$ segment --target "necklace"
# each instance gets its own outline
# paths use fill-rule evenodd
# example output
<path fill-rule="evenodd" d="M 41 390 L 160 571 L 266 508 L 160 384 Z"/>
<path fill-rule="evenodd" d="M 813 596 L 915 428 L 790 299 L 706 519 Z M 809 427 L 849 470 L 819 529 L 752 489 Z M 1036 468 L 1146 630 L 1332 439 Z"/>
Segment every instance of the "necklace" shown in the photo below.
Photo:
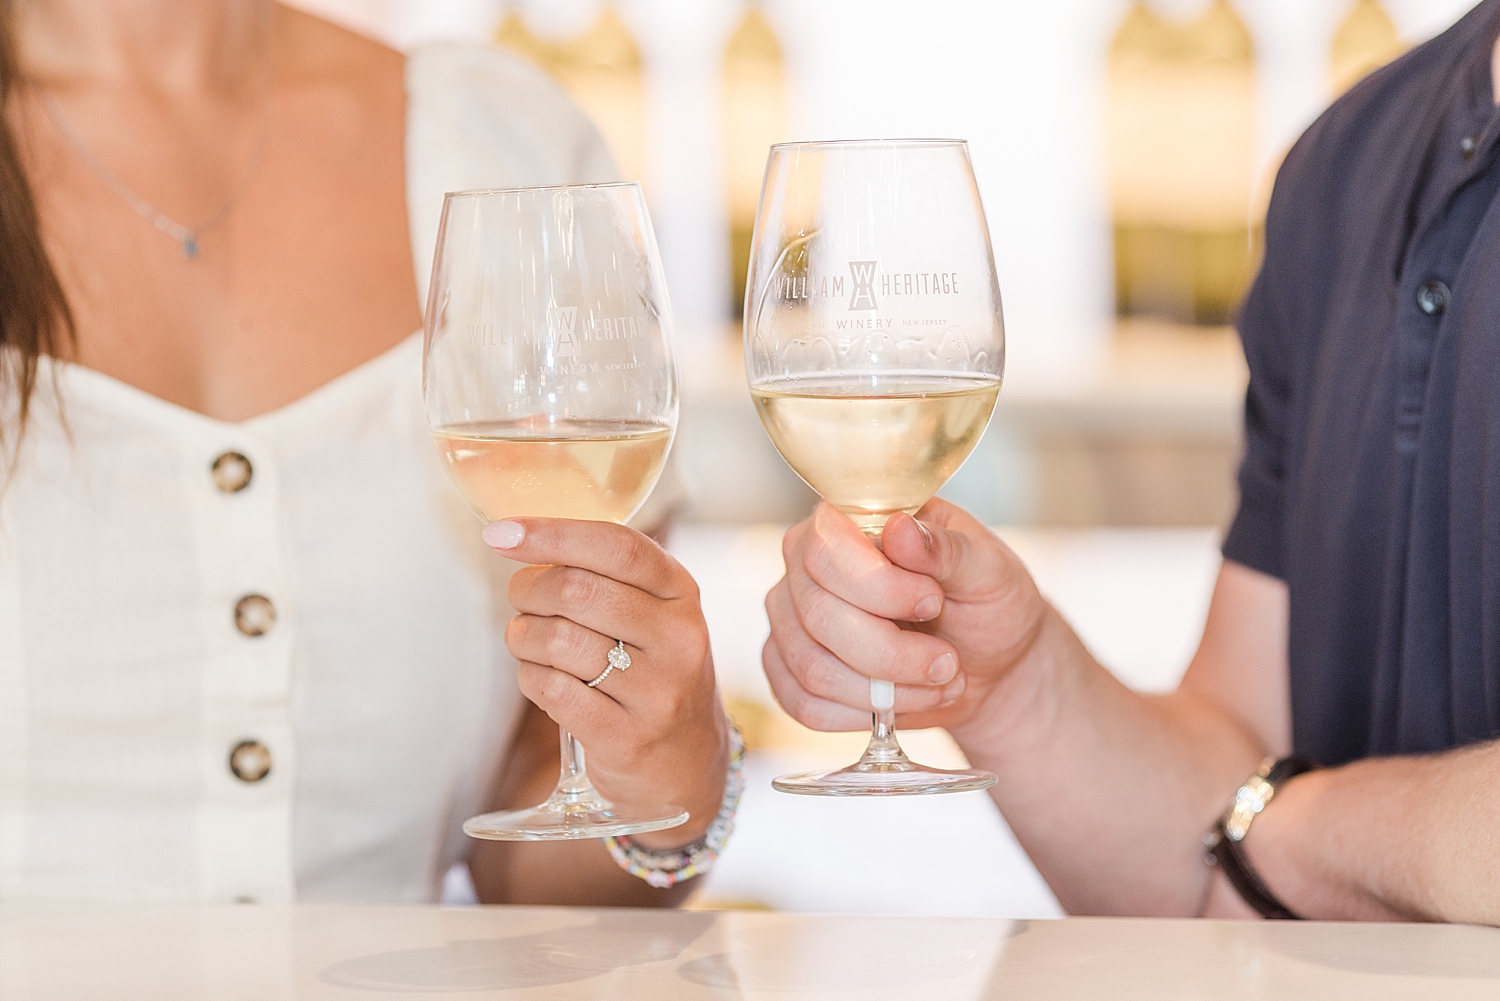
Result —
<path fill-rule="evenodd" d="M 71 126 L 50 93 L 38 86 L 38 93 L 46 111 L 68 143 L 91 170 L 141 217 L 152 224 L 155 229 L 178 242 L 185 257 L 190 260 L 196 259 L 200 252 L 199 235 L 221 222 L 230 212 L 249 186 L 257 171 L 265 145 L 269 119 L 270 83 L 266 80 L 256 141 L 241 178 L 218 209 L 195 226 L 188 226 L 169 217 L 140 195 L 98 159 Z"/>

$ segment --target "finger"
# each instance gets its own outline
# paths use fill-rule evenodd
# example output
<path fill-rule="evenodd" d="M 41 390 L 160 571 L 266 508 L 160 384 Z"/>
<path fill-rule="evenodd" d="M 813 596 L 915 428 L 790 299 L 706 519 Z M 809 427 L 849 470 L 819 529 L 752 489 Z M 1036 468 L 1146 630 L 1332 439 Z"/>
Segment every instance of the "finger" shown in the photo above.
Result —
<path fill-rule="evenodd" d="M 899 513 L 887 521 L 882 538 L 884 555 L 892 563 L 914 573 L 930 577 L 938 583 L 948 599 L 971 603 L 1003 599 L 1007 593 L 1031 587 L 1031 578 L 1019 558 L 994 533 L 961 509 L 935 497 L 914 517 Z"/>
<path fill-rule="evenodd" d="M 800 564 L 815 583 L 849 603 L 883 618 L 914 622 L 931 620 L 941 614 L 944 598 L 942 589 L 932 577 L 897 566 L 890 562 L 856 526 L 828 503 L 819 504 L 799 538 Z"/>
<path fill-rule="evenodd" d="M 868 713 L 870 708 L 870 678 L 852 668 L 818 642 L 805 631 L 793 608 L 787 587 L 779 585 L 768 594 L 766 606 L 772 637 L 776 642 L 782 663 L 801 689 L 812 696 Z M 897 685 L 895 709 L 898 713 L 928 711 L 947 705 L 961 696 L 967 683 L 960 673 L 952 678 L 945 687 Z"/>
<path fill-rule="evenodd" d="M 788 575 L 787 595 L 798 619 L 809 636 L 839 660 L 867 678 L 877 678 L 901 684 L 927 686 L 949 684 L 958 673 L 959 664 L 953 647 L 944 640 L 926 633 L 901 629 L 892 621 L 866 612 L 819 586 L 806 576 Z"/>
<path fill-rule="evenodd" d="M 863 730 L 869 726 L 869 710 L 863 711 L 815 696 L 803 689 L 789 670 L 779 651 L 776 637 L 772 635 L 765 644 L 762 655 L 763 667 L 776 702 L 794 719 L 813 730 L 834 732 Z"/>
<path fill-rule="evenodd" d="M 783 535 L 782 549 L 784 559 L 791 561 L 793 552 L 800 553 L 800 546 L 811 526 L 812 516 L 790 527 Z M 800 564 L 800 555 L 796 559 Z"/>
<path fill-rule="evenodd" d="M 655 542 L 633 529 L 605 522 L 523 517 L 489 523 L 482 532 L 483 539 L 505 557 L 529 564 L 578 567 L 619 581 L 665 599 L 697 597 L 697 587 L 691 576 Z"/>
<path fill-rule="evenodd" d="M 610 652 L 616 645 L 616 641 L 560 616 L 517 615 L 507 624 L 505 639 L 507 648 L 519 662 L 532 662 L 567 673 L 586 683 L 600 677 L 609 665 Z M 617 693 L 607 677 L 596 689 L 613 698 Z M 626 644 L 625 649 L 634 663 L 643 656 L 643 651 Z M 633 686 L 633 690 L 640 691 L 642 686 Z"/>
<path fill-rule="evenodd" d="M 611 698 L 595 689 L 590 689 L 576 677 L 545 665 L 522 661 L 518 664 L 517 683 L 522 694 L 540 708 L 560 726 L 568 730 L 587 746 L 601 736 L 619 732 L 630 725 L 628 713 Z"/>
<path fill-rule="evenodd" d="M 671 631 L 658 628 L 675 616 L 667 603 L 637 588 L 592 571 L 572 566 L 525 567 L 512 575 L 508 588 L 508 598 L 513 608 L 523 615 L 547 617 L 562 616 L 613 641 L 622 639 L 643 649 L 649 649 L 671 640 Z"/>

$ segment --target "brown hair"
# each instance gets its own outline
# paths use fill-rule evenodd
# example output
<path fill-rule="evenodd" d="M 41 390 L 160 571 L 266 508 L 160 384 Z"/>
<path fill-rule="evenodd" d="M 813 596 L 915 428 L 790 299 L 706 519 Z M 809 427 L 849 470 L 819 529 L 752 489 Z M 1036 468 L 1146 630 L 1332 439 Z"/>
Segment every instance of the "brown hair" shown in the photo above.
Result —
<path fill-rule="evenodd" d="M 24 428 L 37 378 L 39 357 L 73 342 L 74 330 L 72 315 L 59 280 L 44 247 L 35 200 L 23 163 L 19 145 L 7 118 L 14 96 L 22 83 L 13 36 L 10 0 L 0 0 L 0 404 L 9 391 L 19 394 L 19 428 Z"/>

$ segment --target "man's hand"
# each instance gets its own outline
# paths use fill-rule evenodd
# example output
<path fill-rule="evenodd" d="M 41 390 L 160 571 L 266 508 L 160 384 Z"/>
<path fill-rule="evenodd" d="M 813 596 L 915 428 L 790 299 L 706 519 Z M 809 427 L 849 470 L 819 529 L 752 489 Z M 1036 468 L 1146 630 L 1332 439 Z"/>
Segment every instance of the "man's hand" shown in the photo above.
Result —
<path fill-rule="evenodd" d="M 906 727 L 959 726 L 973 718 L 997 685 L 1028 653 L 1050 611 L 1020 559 L 984 526 L 955 506 L 935 498 L 914 517 L 894 515 L 884 527 L 882 554 L 850 521 L 824 502 L 808 520 L 788 530 L 783 545 L 787 573 L 766 598 L 772 633 L 763 652 L 765 670 L 778 700 L 791 715 L 816 730 L 854 730 L 869 726 L 869 678 L 893 681 L 897 684 L 896 709 Z"/>

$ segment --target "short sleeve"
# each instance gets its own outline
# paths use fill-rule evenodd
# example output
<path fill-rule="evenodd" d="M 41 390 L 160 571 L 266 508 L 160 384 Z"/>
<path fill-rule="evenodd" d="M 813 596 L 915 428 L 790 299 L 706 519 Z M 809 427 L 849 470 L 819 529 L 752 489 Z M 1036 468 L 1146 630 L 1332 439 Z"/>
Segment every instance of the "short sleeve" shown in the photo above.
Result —
<path fill-rule="evenodd" d="M 605 182 L 618 180 L 618 170 L 602 136 L 590 120 L 543 70 L 497 47 L 476 43 L 438 42 L 419 47 L 408 55 L 406 73 L 407 109 L 407 188 L 412 246 L 421 300 L 424 304 L 444 194 L 451 191 L 553 184 Z"/>
<path fill-rule="evenodd" d="M 1244 450 L 1238 474 L 1239 504 L 1223 545 L 1224 557 L 1276 578 L 1285 578 L 1285 536 L 1286 488 L 1292 405 L 1292 344 L 1286 311 L 1280 308 L 1286 282 L 1295 280 L 1295 263 L 1286 241 L 1282 240 L 1280 220 L 1288 218 L 1283 170 L 1268 217 L 1266 252 L 1262 267 L 1242 307 L 1238 327 L 1250 374 L 1244 409 Z"/>

